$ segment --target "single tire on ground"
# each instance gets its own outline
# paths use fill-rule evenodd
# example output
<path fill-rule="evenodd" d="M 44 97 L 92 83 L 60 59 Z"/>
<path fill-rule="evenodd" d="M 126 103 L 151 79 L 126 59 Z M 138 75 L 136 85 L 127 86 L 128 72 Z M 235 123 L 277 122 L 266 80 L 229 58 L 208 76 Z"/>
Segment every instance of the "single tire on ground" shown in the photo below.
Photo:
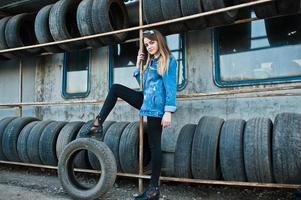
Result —
<path fill-rule="evenodd" d="M 82 1 L 79 5 L 77 11 L 77 25 L 81 36 L 85 36 L 92 35 L 96 33 L 93 27 L 92 20 L 92 11 L 93 1 L 95 0 L 82 0 Z M 98 47 L 103 46 L 99 38 L 97 38 L 93 39 L 85 40 L 86 44 L 89 46 L 94 47 Z"/>
<path fill-rule="evenodd" d="M 272 134 L 272 123 L 270 119 L 264 118 L 254 118 L 249 120 L 248 120 L 245 126 L 244 135 L 244 159 L 246 176 L 248 181 L 250 182 L 273 183 L 272 165 Z"/>
<path fill-rule="evenodd" d="M 37 121 L 38 119 L 31 117 L 20 117 L 22 118 L 17 118 L 10 122 L 7 126 L 3 135 L 2 142 L 3 152 L 6 158 L 10 161 L 20 161 L 17 150 L 17 143 L 18 137 L 22 129 L 29 123 L 33 121 Z"/>
<path fill-rule="evenodd" d="M 178 137 L 175 151 L 174 160 L 174 174 L 176 177 L 191 178 L 192 178 L 191 167 L 191 152 L 193 139 L 196 127 L 196 125 L 194 124 L 185 124 L 187 125 L 183 126 Z"/>
<path fill-rule="evenodd" d="M 88 158 L 88 152 L 85 150 L 81 150 L 76 156 L 74 160 L 75 167 L 77 168 L 86 169 L 90 169 L 92 168 Z M 94 121 L 95 120 L 92 120 L 88 121 L 83 125 L 79 131 L 77 137 L 76 135 L 76 139 L 83 138 L 85 137 L 84 133 L 91 129 L 93 125 Z"/>
<path fill-rule="evenodd" d="M 208 23 L 209 26 L 221 25 L 226 23 L 226 24 L 234 22 L 237 16 L 238 12 L 237 10 L 231 10 L 233 11 L 228 11 L 206 17 L 205 18 Z M 213 0 L 215 1 L 209 0 L 202 0 L 202 5 L 204 9 L 204 11 L 210 11 L 227 7 L 235 5 L 235 1 L 233 0 Z"/>
<path fill-rule="evenodd" d="M 193 178 L 206 179 L 214 180 L 216 179 L 220 179 L 221 175 L 219 159 L 219 154 L 218 152 L 220 131 L 223 124 L 224 120 L 216 117 L 205 116 L 200 119 L 196 128 L 193 140 L 191 155 L 191 166 L 192 174 Z"/>
<path fill-rule="evenodd" d="M 72 198 L 77 199 L 85 199 L 89 200 L 92 199 L 96 199 L 104 195 L 107 191 L 111 189 L 115 181 L 117 173 L 116 160 L 115 162 L 114 156 L 110 149 L 102 142 L 89 138 L 80 138 L 70 143 L 64 150 L 60 158 L 58 165 L 58 173 L 59 179 L 63 187 Z M 94 187 L 90 188 L 85 188 L 82 184 L 78 182 L 75 176 L 74 169 L 74 159 L 79 151 L 88 151 L 86 150 L 93 152 L 99 160 L 101 167 L 101 175 L 99 180 Z"/>
<path fill-rule="evenodd" d="M 17 118 L 15 117 L 7 117 L 2 119 L 1 118 L 0 125 L 0 160 L 4 161 L 7 160 L 7 159 L 4 154 L 3 151 L 2 140 L 5 129 L 10 122 L 15 119 Z"/>
<path fill-rule="evenodd" d="M 107 32 L 128 28 L 128 16 L 124 2 L 119 0 L 105 0 L 107 1 L 99 0 L 94 0 L 92 10 L 92 19 L 94 30 L 98 33 L 102 33 Z M 107 45 L 109 45 L 115 43 L 120 43 L 124 41 L 127 35 L 126 31 L 123 33 L 115 34 L 111 36 L 105 36 L 100 38 L 103 43 Z"/>
<path fill-rule="evenodd" d="M 117 170 L 118 172 L 122 172 L 120 164 L 119 153 L 119 146 L 120 140 L 122 133 L 125 128 L 129 123 L 130 122 L 118 122 L 110 126 L 106 133 L 104 138 L 104 142 L 111 150 L 115 158 L 116 162 Z"/>
<path fill-rule="evenodd" d="M 25 163 L 30 163 L 30 159 L 29 159 L 27 151 L 27 146 L 28 137 L 30 133 L 30 132 L 34 126 L 38 123 L 38 121 L 34 121 L 32 122 L 31 122 L 24 127 L 20 133 L 17 142 L 17 150 L 20 160 Z"/>
<path fill-rule="evenodd" d="M 38 44 L 37 37 L 36 39 L 34 28 L 34 24 L 35 14 L 34 14 L 22 13 L 24 14 L 19 14 L 14 16 L 9 19 L 6 25 L 5 32 L 5 37 L 7 44 L 9 48 L 13 48 L 25 46 Z M 22 56 L 25 55 L 37 54 L 41 52 L 41 48 L 33 48 L 31 49 L 24 50 L 21 52 L 19 52 L 15 53 Z"/>
<path fill-rule="evenodd" d="M 184 0 L 180 0 L 181 8 L 181 9 L 183 16 L 187 16 L 203 12 L 202 3 L 200 0 L 188 0 L 190 1 Z M 186 26 L 191 30 L 197 30 L 204 29 L 207 25 L 206 21 L 204 17 L 200 17 L 192 20 L 185 21 Z"/>
<path fill-rule="evenodd" d="M 240 119 L 232 119 L 225 121 L 221 130 L 220 140 L 219 147 L 219 153 L 221 169 L 222 175 L 224 180 L 231 181 L 246 181 L 245 166 L 244 167 L 243 141 L 245 121 Z"/>
<path fill-rule="evenodd" d="M 78 6 L 81 1 L 82 0 L 60 0 L 53 5 L 50 11 L 49 18 L 49 26 L 51 34 L 55 41 L 57 41 L 69 39 L 79 37 L 81 36 L 78 29 L 76 19 L 76 13 Z M 86 44 L 82 41 L 78 41 L 76 42 L 68 43 L 64 44 L 60 44 L 59 47 L 67 51 L 72 51 L 84 48 Z"/>
<path fill-rule="evenodd" d="M 301 153 L 301 115 L 294 113 L 281 113 L 276 116 L 274 124 L 272 142 L 273 167 L 273 171 L 275 179 L 277 183 L 294 184 L 301 184 Z"/>
<path fill-rule="evenodd" d="M 39 153 L 41 160 L 44 165 L 49 165 L 56 166 L 58 162 L 58 159 L 56 153 L 56 148 L 57 138 L 61 130 L 66 124 L 66 122 L 58 122 L 54 121 L 56 122 L 52 122 L 46 126 L 40 137 L 39 146 Z"/>
<path fill-rule="evenodd" d="M 139 139 L 139 122 L 133 122 L 129 124 L 128 124 L 124 130 L 121 136 L 119 146 L 119 156 L 121 168 L 123 172 L 128 173 L 137 173 L 139 170 L 139 160 L 138 156 L 139 148 L 138 144 L 139 142 L 138 137 Z M 145 134 L 143 138 L 144 139 L 143 162 L 145 171 L 149 170 L 150 166 L 149 167 L 150 161 L 150 152 L 148 144 L 148 139 L 147 134 L 146 127 L 144 124 L 144 134 Z"/>
<path fill-rule="evenodd" d="M 71 122 L 66 124 L 61 130 L 58 136 L 56 146 L 56 153 L 58 159 L 59 157 L 63 151 L 63 150 L 71 141 L 75 140 L 81 127 L 83 126 L 84 122 L 74 121 L 76 122 Z"/>
<path fill-rule="evenodd" d="M 103 124 L 103 134 L 101 138 L 100 136 L 96 134 L 91 136 L 92 139 L 95 139 L 99 141 L 103 141 L 106 133 L 109 127 L 115 123 L 115 121 L 105 121 Z M 88 159 L 91 165 L 92 169 L 100 169 L 100 167 L 101 167 L 99 162 L 97 158 L 92 152 L 88 152 Z"/>
<path fill-rule="evenodd" d="M 27 153 L 31 163 L 38 164 L 42 164 L 42 162 L 39 153 L 39 145 L 40 137 L 46 126 L 52 122 L 54 121 L 46 120 L 48 121 L 40 121 L 33 127 L 28 136 L 27 143 Z"/>
<path fill-rule="evenodd" d="M 50 32 L 49 23 L 49 14 L 51 9 L 53 5 L 52 4 L 44 7 L 40 10 L 36 16 L 34 25 L 35 33 L 37 39 L 40 44 L 47 43 L 55 41 L 54 40 Z M 43 47 L 46 51 L 56 53 L 62 52 L 63 50 L 57 46 L 46 46 L 48 47 Z"/>

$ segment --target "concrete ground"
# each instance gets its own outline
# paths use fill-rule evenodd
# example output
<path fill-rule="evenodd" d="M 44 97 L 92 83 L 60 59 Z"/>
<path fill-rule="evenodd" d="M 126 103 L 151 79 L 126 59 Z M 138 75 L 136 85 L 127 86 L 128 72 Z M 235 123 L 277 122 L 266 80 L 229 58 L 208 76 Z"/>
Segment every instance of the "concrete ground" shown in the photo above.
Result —
<path fill-rule="evenodd" d="M 48 170 L 36 168 L 29 168 L 18 166 L 6 165 L 0 164 L 0 200 L 49 200 L 60 200 L 71 199 L 69 195 L 65 192 L 60 183 L 55 170 Z M 163 182 L 161 186 L 161 200 L 231 200 L 293 200 L 293 196 L 294 190 L 286 189 L 257 189 L 248 187 L 220 186 L 214 186 L 191 184 L 168 182 Z M 100 199 L 121 200 L 131 200 L 138 192 L 138 180 L 118 177 L 112 189 Z"/>

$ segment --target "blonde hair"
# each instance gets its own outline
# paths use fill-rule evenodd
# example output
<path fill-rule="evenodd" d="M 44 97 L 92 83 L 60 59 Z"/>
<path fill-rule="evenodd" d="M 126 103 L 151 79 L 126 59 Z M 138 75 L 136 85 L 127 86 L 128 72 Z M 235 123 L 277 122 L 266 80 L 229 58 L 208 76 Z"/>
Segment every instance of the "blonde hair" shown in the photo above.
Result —
<path fill-rule="evenodd" d="M 166 41 L 164 37 L 159 31 L 155 30 L 152 30 L 144 34 L 143 39 L 146 38 L 147 38 L 153 41 L 157 41 L 158 43 L 158 50 L 160 54 L 160 56 L 158 60 L 158 64 L 157 71 L 161 76 L 168 70 L 169 65 L 169 61 L 170 51 L 167 45 Z M 147 67 L 152 57 L 153 56 L 148 53 L 147 58 L 146 65 L 144 66 L 144 70 Z"/>

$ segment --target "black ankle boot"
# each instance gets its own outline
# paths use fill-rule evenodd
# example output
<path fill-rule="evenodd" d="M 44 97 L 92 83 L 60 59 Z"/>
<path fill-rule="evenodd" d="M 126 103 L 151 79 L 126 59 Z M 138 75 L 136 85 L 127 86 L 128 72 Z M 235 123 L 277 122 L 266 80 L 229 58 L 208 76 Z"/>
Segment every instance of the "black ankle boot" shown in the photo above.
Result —
<path fill-rule="evenodd" d="M 98 115 L 96 118 L 98 120 L 98 124 L 100 125 L 94 125 L 94 121 L 91 128 L 90 126 L 86 131 L 84 131 L 83 135 L 86 137 L 90 137 L 92 136 L 101 141 L 103 141 L 104 134 L 103 133 L 103 126 L 100 122 L 99 117 Z"/>
<path fill-rule="evenodd" d="M 136 197 L 135 196 L 135 200 L 159 200 L 160 194 L 159 187 L 149 186 L 142 194 Z"/>

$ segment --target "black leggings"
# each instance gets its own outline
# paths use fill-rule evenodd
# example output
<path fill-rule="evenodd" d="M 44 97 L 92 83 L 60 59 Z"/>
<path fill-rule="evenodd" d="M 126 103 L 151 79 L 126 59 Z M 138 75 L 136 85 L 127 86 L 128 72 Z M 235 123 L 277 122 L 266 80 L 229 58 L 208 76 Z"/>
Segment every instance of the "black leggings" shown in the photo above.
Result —
<path fill-rule="evenodd" d="M 152 170 L 151 181 L 150 183 L 154 186 L 158 186 L 159 182 L 159 178 L 161 170 L 162 155 L 161 146 L 161 141 L 162 127 L 161 122 L 162 118 L 154 117 L 147 117 L 147 123 L 148 141 L 151 153 L 151 166 Z M 119 84 L 113 84 L 106 98 L 102 108 L 98 116 L 101 124 L 103 123 L 115 105 L 118 97 L 122 99 L 140 111 L 143 101 L 143 93 L 139 91 L 134 90 Z"/>

